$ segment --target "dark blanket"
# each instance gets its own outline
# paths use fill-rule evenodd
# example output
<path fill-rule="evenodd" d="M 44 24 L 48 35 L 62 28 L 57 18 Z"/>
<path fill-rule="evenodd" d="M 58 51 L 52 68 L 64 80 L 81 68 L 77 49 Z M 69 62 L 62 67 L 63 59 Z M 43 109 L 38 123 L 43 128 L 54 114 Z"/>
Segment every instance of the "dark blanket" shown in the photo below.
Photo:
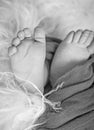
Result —
<path fill-rule="evenodd" d="M 63 76 L 59 79 L 58 80 L 53 88 L 54 89 L 59 85 L 61 85 L 61 87 L 56 91 L 47 96 L 48 99 L 55 102 L 60 101 L 62 109 L 61 110 L 57 112 L 49 107 L 48 106 L 46 111 L 40 119 L 42 122 L 42 120 L 44 121 L 45 119 L 46 123 L 45 124 L 38 128 L 38 130 L 94 130 L 94 86 L 93 82 L 94 82 L 93 64 L 94 60 L 94 56 L 92 56 L 92 58 L 87 61 L 83 64 L 79 65 L 74 68 L 69 72 L 65 75 Z M 61 83 L 65 82 L 64 83 L 64 84 Z"/>

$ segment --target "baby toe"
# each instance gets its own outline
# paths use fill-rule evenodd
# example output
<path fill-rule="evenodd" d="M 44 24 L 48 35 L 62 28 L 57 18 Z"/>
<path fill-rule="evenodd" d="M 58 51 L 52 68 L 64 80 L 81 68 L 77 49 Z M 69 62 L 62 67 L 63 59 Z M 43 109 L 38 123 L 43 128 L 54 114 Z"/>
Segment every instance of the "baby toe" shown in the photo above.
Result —
<path fill-rule="evenodd" d="M 85 43 L 89 36 L 90 32 L 89 30 L 85 30 L 82 34 L 80 40 L 79 39 L 79 44 L 83 45 Z"/>
<path fill-rule="evenodd" d="M 47 60 L 51 60 L 53 56 L 53 54 L 51 53 L 46 53 L 46 58 Z"/>
<path fill-rule="evenodd" d="M 25 34 L 24 31 L 19 31 L 17 35 L 20 40 L 23 40 L 25 38 Z"/>
<path fill-rule="evenodd" d="M 46 47 L 47 52 L 53 52 L 53 54 L 58 46 L 58 43 L 52 42 L 47 42 Z"/>
<path fill-rule="evenodd" d="M 77 30 L 75 33 L 73 40 L 73 42 L 74 44 L 79 42 L 80 38 L 82 34 L 82 30 Z"/>
<path fill-rule="evenodd" d="M 84 44 L 86 45 L 87 48 L 92 42 L 94 38 L 94 32 L 92 31 L 91 30 L 89 36 Z"/>
<path fill-rule="evenodd" d="M 17 52 L 17 48 L 14 46 L 12 46 L 8 48 L 8 52 L 9 56 L 15 55 L 14 54 Z"/>
<path fill-rule="evenodd" d="M 34 37 L 35 41 L 39 43 L 45 44 L 46 43 L 45 38 L 45 33 L 43 29 L 39 27 L 37 27 L 36 29 L 35 27 Z"/>
<path fill-rule="evenodd" d="M 12 45 L 17 46 L 20 44 L 20 40 L 17 36 L 17 38 L 14 38 L 12 42 Z"/>
<path fill-rule="evenodd" d="M 28 28 L 26 28 L 23 30 L 24 32 L 25 37 L 29 38 L 29 37 L 33 36 L 31 34 L 31 30 Z"/>
<path fill-rule="evenodd" d="M 90 55 L 94 54 L 94 39 L 92 42 L 87 48 Z"/>
<path fill-rule="evenodd" d="M 74 35 L 75 34 L 74 31 L 71 31 L 66 37 L 64 40 L 66 43 L 71 43 L 73 41 Z"/>

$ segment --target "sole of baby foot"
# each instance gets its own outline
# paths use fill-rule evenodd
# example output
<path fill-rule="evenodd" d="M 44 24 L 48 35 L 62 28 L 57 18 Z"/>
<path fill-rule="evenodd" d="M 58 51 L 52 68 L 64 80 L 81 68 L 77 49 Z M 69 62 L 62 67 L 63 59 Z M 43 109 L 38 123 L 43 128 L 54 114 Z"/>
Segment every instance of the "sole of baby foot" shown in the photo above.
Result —
<path fill-rule="evenodd" d="M 94 50 L 94 46 L 92 49 L 91 45 L 93 40 L 94 34 L 92 31 L 87 30 L 83 31 L 82 30 L 78 30 L 75 32 L 73 31 L 69 33 L 63 41 L 59 46 L 56 51 L 55 55 L 52 62 L 51 69 L 51 79 L 52 83 L 55 83 L 58 78 L 59 78 L 69 71 L 78 64 L 82 63 L 83 62 L 88 59 Z M 94 44 L 92 45 L 93 47 L 94 45 Z"/>
<path fill-rule="evenodd" d="M 29 80 L 29 81 L 34 83 L 41 91 L 43 91 L 44 83 L 44 77 L 47 78 L 47 70 L 45 63 L 46 53 L 46 49 L 45 34 L 43 30 L 41 28 L 37 27 L 38 28 L 35 28 L 33 36 L 32 35 L 31 31 L 28 29 L 24 29 L 24 30 L 19 32 L 16 41 L 16 37 L 12 43 L 11 50 L 10 48 L 9 50 L 9 54 L 11 54 L 10 58 L 11 62 L 12 69 L 16 76 L 17 76 L 25 80 Z M 12 46 L 15 46 L 16 50 L 17 51 L 13 53 L 13 49 Z M 44 76 L 45 74 L 46 76 Z"/>

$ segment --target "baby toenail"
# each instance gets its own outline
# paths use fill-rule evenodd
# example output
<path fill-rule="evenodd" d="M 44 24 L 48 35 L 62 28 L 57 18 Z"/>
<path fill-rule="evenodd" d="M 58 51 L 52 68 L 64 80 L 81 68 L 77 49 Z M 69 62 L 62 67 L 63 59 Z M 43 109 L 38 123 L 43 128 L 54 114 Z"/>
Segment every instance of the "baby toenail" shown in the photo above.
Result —
<path fill-rule="evenodd" d="M 22 31 L 18 33 L 18 38 L 19 36 L 20 40 L 23 40 L 25 36 L 24 37 L 24 32 Z"/>
<path fill-rule="evenodd" d="M 24 32 L 26 37 L 31 37 L 31 33 L 30 29 L 26 28 L 25 27 Z"/>

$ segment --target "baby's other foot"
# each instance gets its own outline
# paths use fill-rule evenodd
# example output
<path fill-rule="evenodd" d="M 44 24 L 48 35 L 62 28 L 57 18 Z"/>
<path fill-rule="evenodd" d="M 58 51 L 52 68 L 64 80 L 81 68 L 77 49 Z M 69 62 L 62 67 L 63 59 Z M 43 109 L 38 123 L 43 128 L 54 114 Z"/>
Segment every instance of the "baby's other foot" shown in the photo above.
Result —
<path fill-rule="evenodd" d="M 44 83 L 44 79 L 46 82 L 47 74 L 47 69 L 45 65 L 46 49 L 45 34 L 43 30 L 41 28 L 37 27 L 37 29 L 36 27 L 33 35 L 30 30 L 31 29 L 25 29 L 19 32 L 17 38 L 14 39 L 12 45 L 9 49 L 9 54 L 11 62 L 12 69 L 15 75 L 19 77 L 24 80 L 27 80 L 34 83 L 41 91 L 43 91 Z M 45 80 L 44 78 L 45 76 Z"/>
<path fill-rule="evenodd" d="M 55 38 L 47 37 L 46 40 L 46 44 L 47 42 L 46 47 L 46 59 L 50 61 L 51 61 L 57 48 L 59 44 L 59 43 L 55 41 L 57 39 L 53 40 Z"/>
<path fill-rule="evenodd" d="M 54 57 L 52 62 L 51 69 L 51 80 L 53 84 L 58 78 L 62 76 L 67 72 L 71 70 L 74 66 L 86 60 L 90 57 L 90 55 L 94 53 L 94 45 L 93 40 L 94 36 L 94 32 L 88 30 L 82 31 L 83 30 L 79 30 L 75 32 L 74 31 L 70 32 L 62 42 L 57 49 Z"/>

